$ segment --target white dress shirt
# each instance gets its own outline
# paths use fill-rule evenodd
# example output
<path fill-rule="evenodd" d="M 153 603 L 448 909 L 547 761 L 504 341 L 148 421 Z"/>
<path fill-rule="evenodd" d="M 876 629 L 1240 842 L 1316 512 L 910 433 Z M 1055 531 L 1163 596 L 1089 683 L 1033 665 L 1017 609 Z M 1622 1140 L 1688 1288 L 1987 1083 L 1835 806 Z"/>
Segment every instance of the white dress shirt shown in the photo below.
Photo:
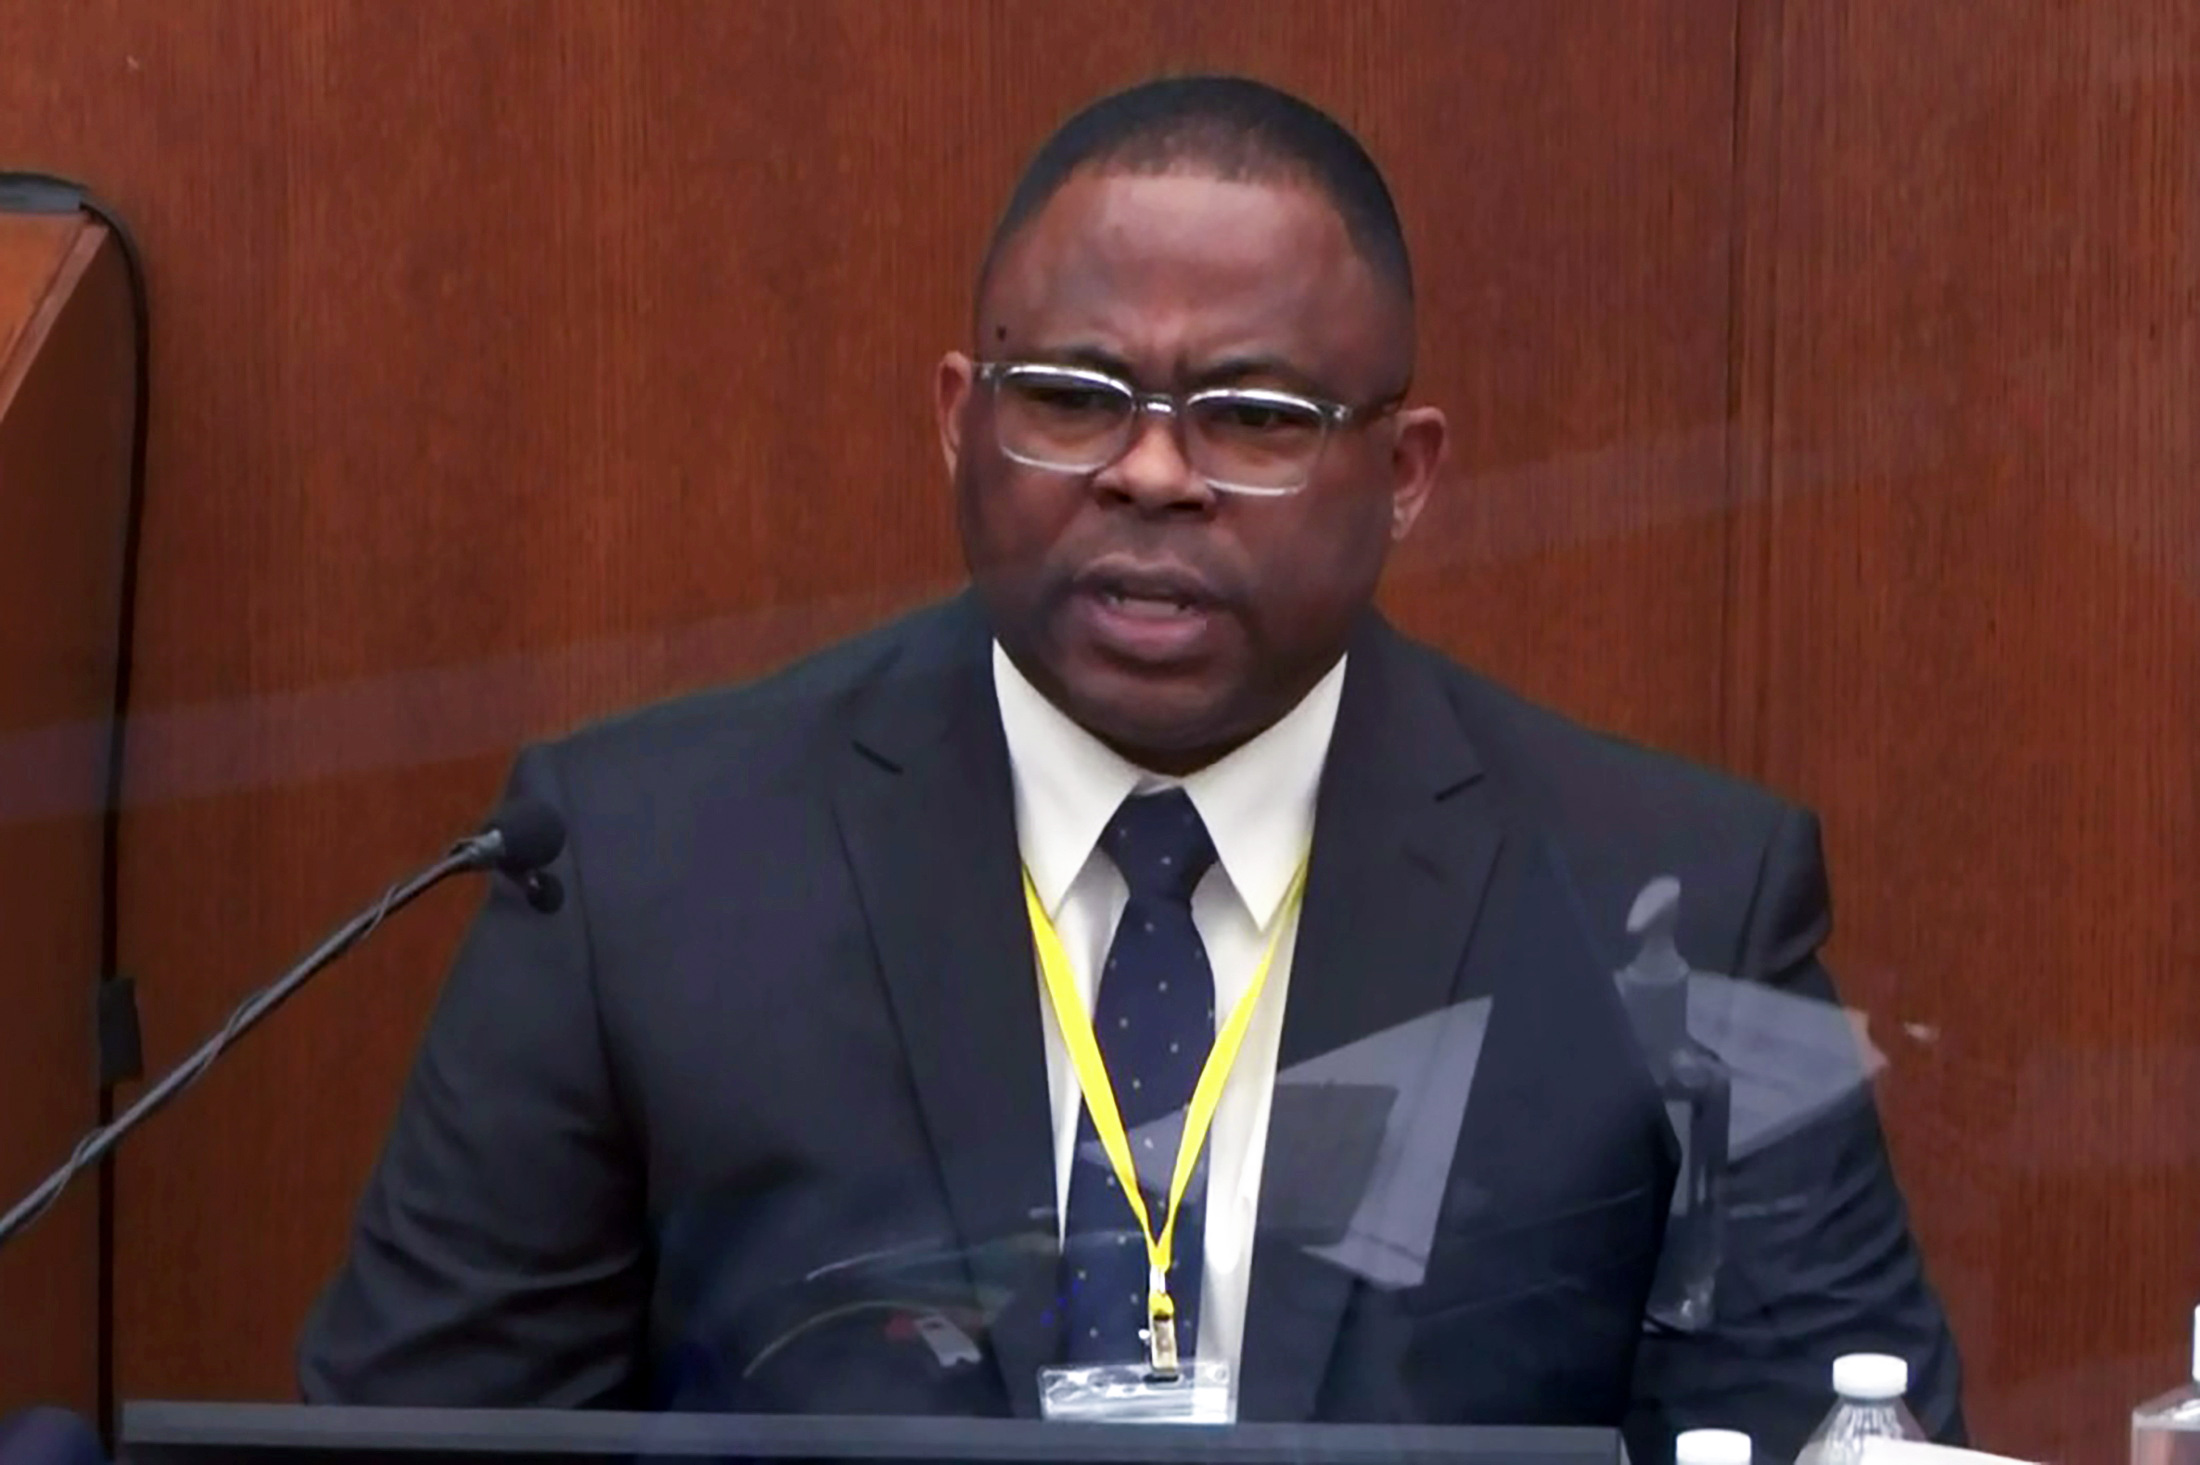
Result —
<path fill-rule="evenodd" d="M 1016 821 L 1022 858 L 1070 960 L 1088 1015 L 1096 999 L 1098 975 L 1129 895 L 1123 878 L 1097 842 L 1126 796 L 1176 786 L 1184 788 L 1212 838 L 1219 858 L 1195 890 L 1192 913 L 1214 976 L 1218 1027 L 1249 987 L 1312 834 L 1317 789 L 1337 715 L 1344 677 L 1343 659 L 1282 720 L 1213 765 L 1178 780 L 1136 768 L 1075 723 L 1033 687 L 996 643 L 993 655 L 995 684 L 1013 776 Z M 1246 1312 L 1258 1195 L 1297 925 L 1295 912 L 1278 940 L 1273 964 L 1217 1108 L 1207 1143 L 1208 1175 L 1198 1356 L 1230 1364 L 1233 1418 Z M 1042 990 L 1040 996 L 1054 1137 L 1058 1226 L 1065 1214 L 1082 1098 L 1058 1022 Z"/>

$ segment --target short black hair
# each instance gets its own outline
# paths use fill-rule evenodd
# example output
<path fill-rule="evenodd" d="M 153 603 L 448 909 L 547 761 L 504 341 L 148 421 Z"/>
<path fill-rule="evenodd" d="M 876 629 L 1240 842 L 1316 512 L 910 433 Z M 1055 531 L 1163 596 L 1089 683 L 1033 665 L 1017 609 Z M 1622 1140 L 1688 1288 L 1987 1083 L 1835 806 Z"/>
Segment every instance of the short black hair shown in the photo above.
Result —
<path fill-rule="evenodd" d="M 1020 230 L 1078 171 L 1093 167 L 1155 173 L 1186 169 L 1233 181 L 1290 180 L 1310 185 L 1335 208 L 1360 256 L 1408 307 L 1413 301 L 1412 265 L 1391 193 L 1376 163 L 1349 130 L 1322 110 L 1288 92 L 1246 77 L 1192 74 L 1149 81 L 1092 102 L 1063 123 L 1029 161 L 993 231 L 978 277 L 980 297 L 1002 253 Z"/>

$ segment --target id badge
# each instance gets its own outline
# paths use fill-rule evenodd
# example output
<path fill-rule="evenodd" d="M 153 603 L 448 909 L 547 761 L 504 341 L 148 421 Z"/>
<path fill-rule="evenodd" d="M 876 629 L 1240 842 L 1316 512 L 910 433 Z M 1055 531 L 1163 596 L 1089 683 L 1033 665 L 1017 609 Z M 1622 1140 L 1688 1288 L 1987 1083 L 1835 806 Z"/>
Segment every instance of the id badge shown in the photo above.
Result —
<path fill-rule="evenodd" d="M 1230 1367 L 1222 1361 L 1193 1359 L 1172 1379 L 1156 1379 L 1147 1363 L 1047 1367 L 1039 1375 L 1042 1418 L 1049 1420 L 1103 1423 L 1230 1424 Z"/>

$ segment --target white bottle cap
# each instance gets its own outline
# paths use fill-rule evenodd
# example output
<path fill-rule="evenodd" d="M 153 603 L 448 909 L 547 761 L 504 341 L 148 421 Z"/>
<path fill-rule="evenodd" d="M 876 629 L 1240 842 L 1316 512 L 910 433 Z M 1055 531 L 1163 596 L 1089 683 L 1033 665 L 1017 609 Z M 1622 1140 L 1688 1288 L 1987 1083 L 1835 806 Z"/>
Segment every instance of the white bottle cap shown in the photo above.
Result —
<path fill-rule="evenodd" d="M 1838 1357 L 1833 1366 L 1833 1390 L 1844 1399 L 1863 1401 L 1899 1400 L 1908 1390 L 1909 1372 L 1906 1360 L 1891 1355 L 1860 1353 Z"/>
<path fill-rule="evenodd" d="M 1752 1465 L 1752 1444 L 1750 1436 L 1741 1432 L 1717 1429 L 1698 1429 L 1681 1432 L 1676 1439 L 1675 1457 L 1676 1465 Z"/>
<path fill-rule="evenodd" d="M 2196 1383 L 2200 1383 L 2200 1306 L 2196 1306 L 2194 1313 L 2194 1327 L 2192 1369 L 2192 1377 Z"/>

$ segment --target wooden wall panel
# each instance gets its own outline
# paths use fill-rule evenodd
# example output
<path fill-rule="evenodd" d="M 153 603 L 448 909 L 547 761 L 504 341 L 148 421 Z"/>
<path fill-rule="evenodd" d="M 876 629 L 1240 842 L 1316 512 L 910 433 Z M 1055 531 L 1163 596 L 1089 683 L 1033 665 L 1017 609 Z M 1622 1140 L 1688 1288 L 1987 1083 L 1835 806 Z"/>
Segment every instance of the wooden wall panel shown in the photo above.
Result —
<path fill-rule="evenodd" d="M 1825 812 L 1840 923 L 1836 959 L 1893 1063 L 1884 1094 L 1903 1178 L 1971 1365 L 1973 1422 L 1988 1445 L 2032 1459 L 2121 1460 L 2127 1409 L 2182 1377 L 2200 1261 L 2200 583 L 2200 9 L 2167 0 L 1944 6 L 1858 1 L 1753 6 L 1767 74 L 1744 89 L 1778 98 L 1743 144 L 1745 290 L 1737 339 L 1752 346 L 1738 435 L 1765 448 L 1738 520 L 1734 756 Z"/>
<path fill-rule="evenodd" d="M 1023 156 L 1072 103 L 1165 67 L 1242 67 L 1302 89 L 1358 126 L 1391 168 L 1422 266 L 1426 394 L 1455 411 L 1462 443 L 1448 497 L 1401 570 L 1394 600 L 1407 620 L 1539 692 L 1646 737 L 1709 754 L 1719 739 L 1731 13 L 1702 1 L 1304 0 L 1249 7 L 832 0 L 295 0 L 85 0 L 68 8 L 15 6 L 0 95 L 42 165 L 89 175 L 144 232 L 161 323 L 125 900 L 127 956 L 143 974 L 151 1057 L 166 1061 L 327 922 L 482 810 L 516 741 L 639 697 L 744 674 L 954 584 L 959 568 L 925 406 L 929 365 L 961 336 L 974 257 Z M 296 1322 L 330 1265 L 468 898 L 449 893 L 320 983 L 139 1143 L 120 1169 L 118 1369 L 122 1395 L 283 1395 Z"/>
<path fill-rule="evenodd" d="M 0 215 L 0 1012 L 0 1210 L 67 1158 L 78 1137 L 99 1120 L 94 1013 L 106 928 L 102 879 L 111 711 L 114 693 L 134 378 L 129 298 L 119 256 L 106 231 L 78 216 Z M 41 1400 L 90 1411 L 97 1399 L 99 1372 L 99 1198 L 95 1174 L 0 1255 L 0 1413 Z"/>

